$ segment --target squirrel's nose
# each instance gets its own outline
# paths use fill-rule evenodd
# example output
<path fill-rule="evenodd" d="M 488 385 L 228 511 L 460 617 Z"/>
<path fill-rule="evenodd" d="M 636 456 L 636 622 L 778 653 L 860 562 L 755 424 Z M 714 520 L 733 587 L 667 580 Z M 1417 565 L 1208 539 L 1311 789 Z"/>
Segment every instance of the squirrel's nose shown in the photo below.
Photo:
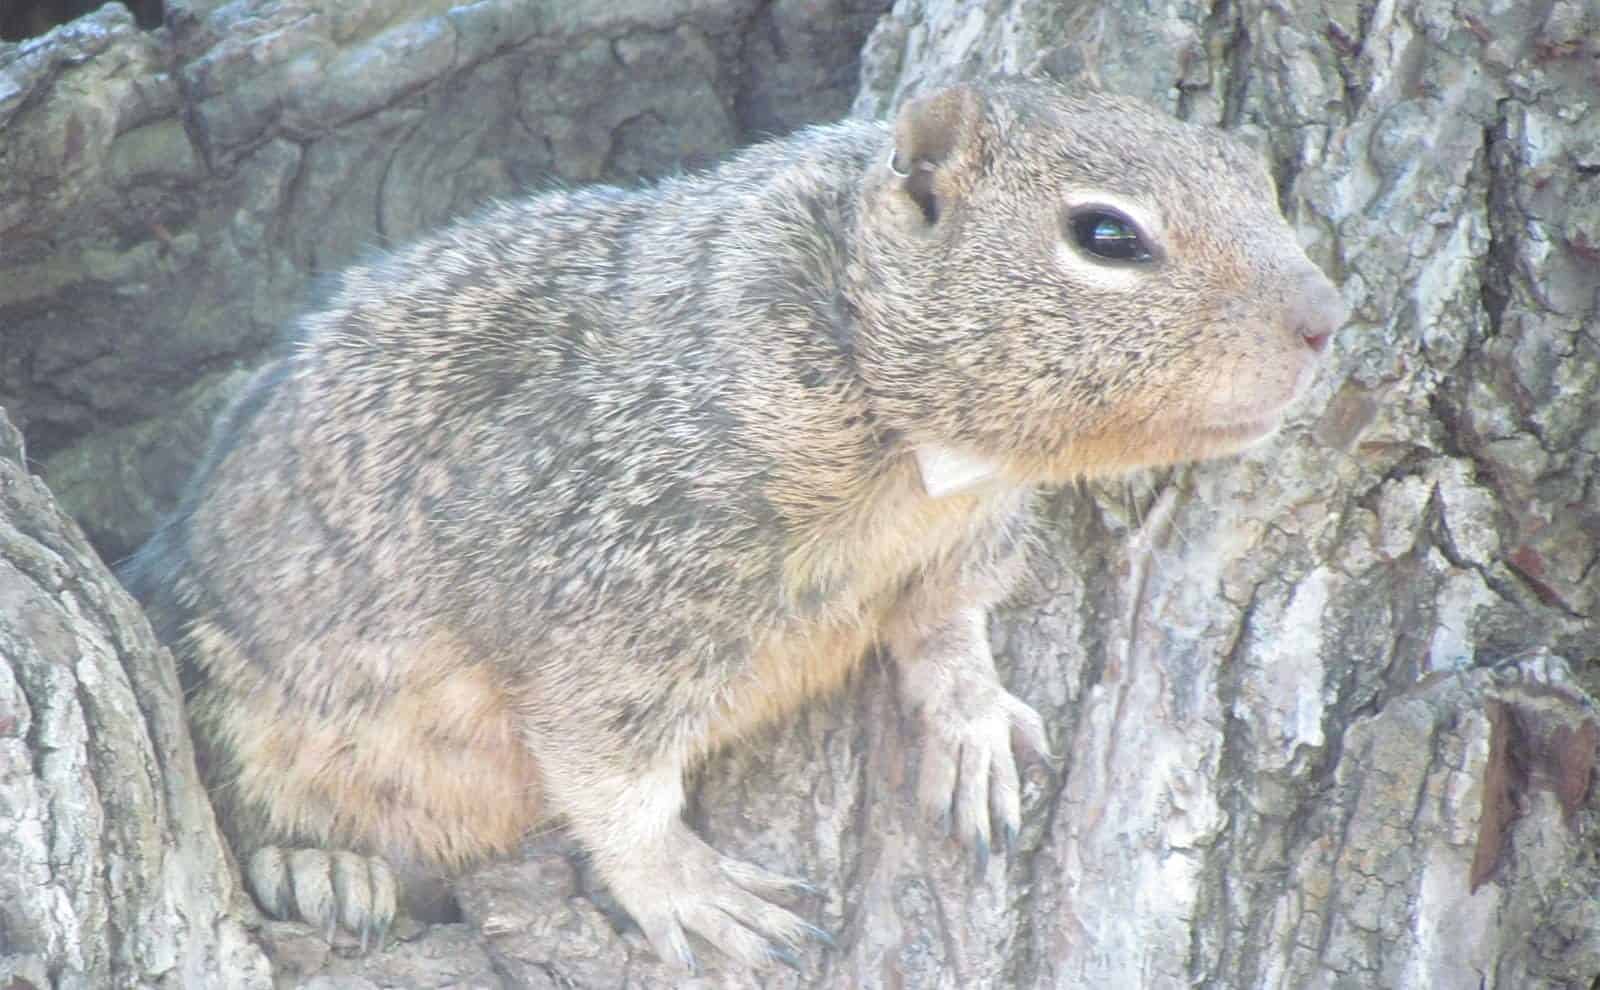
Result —
<path fill-rule="evenodd" d="M 1297 290 L 1289 301 L 1287 320 L 1289 329 L 1301 338 L 1312 351 L 1320 353 L 1325 350 L 1332 334 L 1348 319 L 1348 308 L 1337 290 L 1321 272 L 1313 270 L 1304 275 Z"/>

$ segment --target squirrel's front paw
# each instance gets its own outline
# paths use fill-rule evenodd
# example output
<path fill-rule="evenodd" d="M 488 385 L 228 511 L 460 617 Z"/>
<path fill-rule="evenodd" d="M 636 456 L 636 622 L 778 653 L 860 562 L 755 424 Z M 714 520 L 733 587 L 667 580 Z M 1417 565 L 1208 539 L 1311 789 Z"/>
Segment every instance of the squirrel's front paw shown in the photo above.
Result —
<path fill-rule="evenodd" d="M 680 823 L 675 823 L 659 847 L 603 872 L 615 898 L 631 914 L 660 958 L 694 972 L 698 966 L 686 935 L 692 932 L 747 968 L 764 968 L 776 961 L 798 968 L 797 951 L 808 938 L 832 944 L 826 932 L 766 900 L 767 896 L 806 892 L 810 885 L 719 854 Z"/>
<path fill-rule="evenodd" d="M 991 846 L 991 817 L 1008 852 L 1020 827 L 1020 781 L 1013 749 L 1013 735 L 1037 755 L 1050 757 L 1043 720 L 1036 711 L 990 678 L 969 675 L 953 678 L 945 690 L 920 698 L 917 713 L 923 728 L 924 740 L 918 784 L 918 801 L 927 814 L 947 831 L 951 830 L 975 849 L 978 872 L 986 870 Z"/>
<path fill-rule="evenodd" d="M 258 903 L 271 917 L 287 920 L 300 919 L 326 932 L 330 942 L 338 925 L 361 937 L 363 952 L 372 937 L 380 944 L 396 913 L 397 893 L 395 878 L 384 860 L 351 852 L 310 848 L 288 849 L 269 845 L 258 849 L 249 857 L 245 871 L 248 884 Z"/>

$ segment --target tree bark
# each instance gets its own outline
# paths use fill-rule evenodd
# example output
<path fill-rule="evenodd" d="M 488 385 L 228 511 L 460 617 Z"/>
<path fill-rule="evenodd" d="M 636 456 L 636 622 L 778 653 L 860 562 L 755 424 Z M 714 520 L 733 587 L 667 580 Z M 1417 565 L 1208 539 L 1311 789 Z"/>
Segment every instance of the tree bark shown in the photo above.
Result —
<path fill-rule="evenodd" d="M 230 912 L 235 892 L 211 808 L 198 781 L 171 654 L 156 643 L 143 616 L 39 481 L 23 471 L 22 437 L 0 412 L 0 657 L 0 869 L 0 985 L 9 988 L 140 986 L 270 986 L 267 961 Z"/>
<path fill-rule="evenodd" d="M 900 0 L 862 48 L 855 113 L 874 114 L 942 82 L 1005 71 L 1088 78 L 1253 138 L 1271 159 L 1287 212 L 1354 310 L 1311 394 L 1279 437 L 1235 460 L 1072 489 L 1045 498 L 1032 582 L 990 626 L 1005 682 L 1045 715 L 1059 761 L 1027 766 L 1019 847 L 978 876 L 969 855 L 918 819 L 911 797 L 916 741 L 895 706 L 891 671 L 873 663 L 839 696 L 710 762 L 695 784 L 694 822 L 720 850 L 810 878 L 821 891 L 796 905 L 839 938 L 765 985 L 833 987 L 1590 987 L 1600 974 L 1600 866 L 1593 855 L 1600 665 L 1600 13 L 1578 2 L 1140 5 Z M 31 47 L 0 48 L 0 276 L 0 396 L 46 445 L 48 478 L 109 554 L 133 544 L 164 506 L 204 438 L 203 424 L 314 269 L 336 268 L 368 238 L 401 239 L 543 173 L 582 182 L 715 153 L 777 119 L 790 91 L 840 111 L 837 46 L 879 11 L 845 4 L 627 4 L 584 19 L 555 5 L 259 1 L 185 13 L 148 35 L 110 8 Z M 0 841 L 0 985 L 261 985 L 267 976 L 245 933 L 265 947 L 279 982 L 340 986 L 674 986 L 678 977 L 607 920 L 555 835 L 461 882 L 462 924 L 404 929 L 384 950 L 362 954 L 295 925 L 265 924 L 235 890 L 194 777 L 167 655 L 33 478 L 8 433 L 0 493 L 0 634 L 10 678 L 0 682 Z M 713 965 L 696 985 L 748 987 L 750 974 Z M 146 395 L 158 384 L 184 388 L 175 413 Z M 752 64 L 781 51 L 787 74 L 761 76 Z"/>

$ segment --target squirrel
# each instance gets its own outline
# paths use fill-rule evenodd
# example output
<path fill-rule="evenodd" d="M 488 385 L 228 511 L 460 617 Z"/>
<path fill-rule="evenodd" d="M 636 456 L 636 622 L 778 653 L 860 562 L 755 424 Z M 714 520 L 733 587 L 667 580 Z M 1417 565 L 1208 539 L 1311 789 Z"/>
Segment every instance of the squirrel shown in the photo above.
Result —
<path fill-rule="evenodd" d="M 953 86 L 905 103 L 892 122 L 844 121 L 752 147 L 711 170 L 636 188 L 584 187 L 507 202 L 346 274 L 332 302 L 302 319 L 291 346 L 258 372 L 223 419 L 177 511 L 123 571 L 192 680 L 190 715 L 210 790 L 252 892 L 268 914 L 381 935 L 411 886 L 511 852 L 533 828 L 561 819 L 660 956 L 693 969 L 691 934 L 751 968 L 787 958 L 819 930 L 778 903 L 799 881 L 718 853 L 682 821 L 686 767 L 840 684 L 876 648 L 894 658 L 903 702 L 924 732 L 916 799 L 985 857 L 1020 827 L 1018 753 L 1049 750 L 1043 719 L 999 682 L 985 618 L 1022 573 L 1032 493 L 1042 486 L 1236 452 L 1268 436 L 1306 386 L 1347 308 L 1297 242 L 1259 156 L 1237 140 L 1119 96 L 1023 79 Z"/>

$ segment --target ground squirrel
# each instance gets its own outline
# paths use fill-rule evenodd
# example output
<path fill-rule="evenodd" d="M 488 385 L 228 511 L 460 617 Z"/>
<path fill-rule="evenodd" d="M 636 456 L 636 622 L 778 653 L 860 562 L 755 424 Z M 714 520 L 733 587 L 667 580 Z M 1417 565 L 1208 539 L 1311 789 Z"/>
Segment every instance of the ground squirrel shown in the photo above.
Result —
<path fill-rule="evenodd" d="M 782 957 L 816 929 L 771 901 L 791 880 L 718 854 L 681 821 L 684 769 L 714 748 L 834 687 L 877 645 L 895 659 L 905 700 L 925 730 L 918 799 L 987 855 L 993 827 L 1009 837 L 1020 824 L 1014 740 L 1044 750 L 1042 719 L 1000 685 L 985 636 L 986 611 L 1011 585 L 1034 486 L 1234 452 L 1268 434 L 1305 385 L 1346 307 L 1297 244 L 1258 156 L 1225 134 L 1179 122 L 1130 99 L 1026 81 L 952 87 L 906 104 L 892 124 L 850 120 L 753 147 L 713 170 L 636 189 L 581 188 L 506 203 L 346 275 L 331 304 L 304 319 L 292 347 L 258 374 L 226 417 L 178 512 L 125 573 L 193 677 L 191 717 L 214 796 L 257 898 L 269 912 L 366 930 L 388 922 L 396 883 L 508 852 L 538 822 L 564 819 L 613 893 L 664 957 L 692 965 L 691 932 L 747 965 Z"/>

